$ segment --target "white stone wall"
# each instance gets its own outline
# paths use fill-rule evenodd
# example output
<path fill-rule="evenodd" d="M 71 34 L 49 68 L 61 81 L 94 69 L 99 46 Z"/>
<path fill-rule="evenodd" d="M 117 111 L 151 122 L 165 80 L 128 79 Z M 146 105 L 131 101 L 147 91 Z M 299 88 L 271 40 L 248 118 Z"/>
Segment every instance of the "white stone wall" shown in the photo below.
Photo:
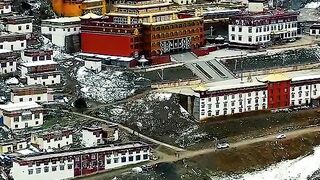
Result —
<path fill-rule="evenodd" d="M 5 6 L 1 9 L 0 10 L 0 14 L 7 14 L 12 12 L 11 7 L 12 9 L 11 5 L 7 5 L 9 6 Z"/>
<path fill-rule="evenodd" d="M 59 75 L 49 75 L 47 79 L 45 79 L 41 76 L 33 77 L 28 76 L 28 75 L 26 76 L 27 80 L 27 85 L 33 85 L 40 84 L 45 86 L 50 85 L 60 84 L 61 82 L 61 75 L 57 74 Z"/>
<path fill-rule="evenodd" d="M 28 95 L 20 96 L 15 96 L 14 93 L 11 93 L 11 102 L 15 103 L 22 102 L 27 102 L 31 101 L 40 102 L 48 102 L 48 95 L 47 93 L 39 94 Z"/>
<path fill-rule="evenodd" d="M 32 114 L 32 118 L 28 120 L 24 119 L 22 119 L 22 116 L 17 116 L 19 117 L 19 121 L 16 122 L 14 121 L 14 117 L 11 117 L 3 116 L 5 125 L 12 129 L 22 129 L 26 128 L 26 125 L 28 125 L 28 127 L 32 127 L 41 126 L 43 123 L 43 113 L 39 113 L 39 118 L 35 118 L 35 114 Z M 2 111 L 1 114 L 2 116 Z"/>
<path fill-rule="evenodd" d="M 290 93 L 290 100 L 291 106 L 296 106 L 308 104 L 311 102 L 311 99 L 314 99 L 319 97 L 320 95 L 320 84 L 314 84 L 310 85 L 296 86 L 291 86 Z"/>
<path fill-rule="evenodd" d="M 1 148 L 2 150 L 0 152 L 2 153 L 13 152 L 13 144 L 7 144 L 9 145 L 5 145 L 1 146 L 0 150 Z M 17 150 L 19 150 L 27 148 L 27 142 L 25 141 L 23 142 L 18 142 L 17 145 Z"/>
<path fill-rule="evenodd" d="M 320 34 L 320 29 L 312 29 L 310 28 L 309 34 L 313 36 L 319 36 Z"/>
<path fill-rule="evenodd" d="M 129 154 L 129 151 L 125 151 L 127 152 L 124 154 L 119 153 L 119 154 L 114 153 L 109 156 L 110 157 L 105 156 L 105 169 L 111 169 L 119 167 L 142 162 L 147 161 L 150 159 L 150 151 L 148 150 L 146 151 L 139 151 L 138 153 L 135 151 L 131 153 L 133 154 Z M 143 155 L 147 155 L 147 159 L 145 159 L 144 160 Z M 129 157 L 132 157 L 132 161 L 129 161 Z M 122 158 L 126 159 L 125 160 L 125 162 L 122 162 Z M 137 156 L 140 156 L 140 160 L 137 159 Z"/>
<path fill-rule="evenodd" d="M 5 49 L 9 50 L 20 51 L 25 49 L 27 44 L 26 45 L 26 40 L 15 40 L 17 41 L 10 42 L 8 41 L 0 42 L 0 49 Z"/>
<path fill-rule="evenodd" d="M 24 179 L 41 180 L 48 179 L 46 180 L 55 179 L 65 179 L 74 177 L 74 162 L 73 160 L 69 162 L 67 161 L 69 160 L 65 160 L 65 161 L 61 163 L 62 162 L 58 161 L 54 164 L 53 165 L 51 161 L 47 166 L 43 163 L 41 163 L 39 167 L 35 164 L 33 164 L 30 168 L 28 165 L 20 166 L 18 163 L 14 162 L 11 171 L 11 175 L 12 175 L 14 179 L 20 180 Z M 45 172 L 45 168 L 48 168 L 48 172 Z M 54 172 L 53 167 L 57 167 L 56 168 Z M 63 167 L 63 170 L 60 169 L 60 167 Z"/>
<path fill-rule="evenodd" d="M 82 144 L 86 146 L 84 147 L 91 147 L 96 146 L 100 143 L 98 141 L 102 142 L 102 135 L 101 133 L 99 137 L 95 137 L 97 136 L 93 134 L 93 132 L 83 129 L 82 132 Z"/>
<path fill-rule="evenodd" d="M 39 56 L 36 57 L 36 61 L 33 61 L 33 57 L 29 56 L 25 56 L 23 51 L 22 50 L 21 55 L 22 62 L 26 63 L 30 63 L 38 61 L 40 61 Z M 50 58 L 47 58 L 45 55 L 44 60 L 53 60 L 53 55 L 51 55 Z"/>
<path fill-rule="evenodd" d="M 290 22 L 273 24 L 260 26 L 247 26 L 233 25 L 229 25 L 228 29 L 229 39 L 230 43 L 250 44 L 254 45 L 267 43 L 271 41 L 271 35 L 272 33 L 279 34 L 281 33 L 285 35 L 283 35 L 283 39 L 288 39 L 297 37 L 297 24 L 296 20 L 295 22 Z"/>
<path fill-rule="evenodd" d="M 60 47 L 64 47 L 65 45 L 65 37 L 71 35 L 80 34 L 80 24 L 79 26 L 61 27 L 54 27 L 42 26 L 41 29 L 41 33 L 45 35 L 52 35 L 52 43 Z"/>
<path fill-rule="evenodd" d="M 31 34 L 33 31 L 32 23 L 26 23 L 22 24 L 8 24 L 6 25 L 7 31 L 14 33 L 20 33 L 27 34 Z"/>
<path fill-rule="evenodd" d="M 260 91 L 254 91 L 247 93 L 239 93 L 231 94 L 223 96 L 218 96 L 203 98 L 200 99 L 200 119 L 202 119 L 214 116 L 228 115 L 237 113 L 246 112 L 257 110 L 260 110 L 267 109 L 268 106 L 267 101 L 267 90 L 262 90 Z"/>
<path fill-rule="evenodd" d="M 101 61 L 89 61 L 85 60 L 85 67 L 88 69 L 93 70 L 97 72 L 100 72 L 101 70 L 102 65 Z"/>
<path fill-rule="evenodd" d="M 15 72 L 17 69 L 17 62 L 6 62 L 5 61 L 5 66 L 3 66 L 4 64 L 2 63 L 0 63 L 0 74 L 5 74 Z"/>
<path fill-rule="evenodd" d="M 68 137 L 66 136 L 61 137 L 61 139 L 51 139 L 50 141 L 44 140 L 43 139 L 43 143 L 44 144 L 40 145 L 40 149 L 41 148 L 45 150 L 47 150 L 55 148 L 60 148 L 62 147 L 73 143 L 72 135 L 71 133 Z"/>

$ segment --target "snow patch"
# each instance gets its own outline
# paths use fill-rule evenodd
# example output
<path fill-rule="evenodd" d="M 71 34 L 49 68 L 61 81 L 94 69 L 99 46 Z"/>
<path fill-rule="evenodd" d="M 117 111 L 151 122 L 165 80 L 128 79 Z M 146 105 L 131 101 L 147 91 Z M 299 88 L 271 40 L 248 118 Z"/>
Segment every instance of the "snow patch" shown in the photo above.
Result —
<path fill-rule="evenodd" d="M 149 95 L 149 100 L 153 100 L 158 99 L 156 100 L 164 101 L 169 100 L 172 96 L 172 94 L 170 93 L 154 93 Z"/>
<path fill-rule="evenodd" d="M 320 7 L 320 2 L 311 2 L 307 4 L 306 3 L 305 8 L 310 9 L 315 9 L 319 7 Z"/>
<path fill-rule="evenodd" d="M 271 166 L 264 170 L 248 173 L 236 178 L 232 177 L 233 178 L 223 178 L 226 180 L 234 179 L 257 180 L 257 179 L 262 180 L 268 180 L 273 179 L 277 180 L 294 179 L 307 179 L 315 172 L 320 169 L 320 146 L 314 148 L 314 153 L 310 155 L 302 157 L 296 158 L 298 159 L 284 161 L 277 164 Z"/>
<path fill-rule="evenodd" d="M 6 84 L 9 85 L 15 85 L 19 84 L 19 80 L 18 79 L 13 77 L 14 78 L 9 78 L 11 79 L 6 80 Z"/>

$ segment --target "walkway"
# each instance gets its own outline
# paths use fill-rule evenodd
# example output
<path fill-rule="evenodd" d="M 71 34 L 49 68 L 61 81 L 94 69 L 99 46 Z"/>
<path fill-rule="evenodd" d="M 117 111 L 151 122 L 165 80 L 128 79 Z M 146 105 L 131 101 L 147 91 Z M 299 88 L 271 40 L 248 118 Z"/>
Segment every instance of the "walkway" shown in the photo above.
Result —
<path fill-rule="evenodd" d="M 204 149 L 196 151 L 189 151 L 179 152 L 179 157 L 175 156 L 168 156 L 163 159 L 158 159 L 160 160 L 150 162 L 149 164 L 154 164 L 166 162 L 175 162 L 183 159 L 187 159 L 206 154 L 211 153 L 217 151 L 221 151 L 214 148 L 206 148 L 208 149 Z M 236 148 L 256 143 L 267 141 L 275 141 L 276 139 L 277 134 L 271 134 L 273 135 L 269 135 L 261 137 L 249 139 L 230 144 L 230 148 Z M 316 126 L 318 127 L 311 127 L 292 131 L 286 132 L 286 139 L 290 139 L 306 134 L 316 132 L 320 132 L 320 126 Z"/>

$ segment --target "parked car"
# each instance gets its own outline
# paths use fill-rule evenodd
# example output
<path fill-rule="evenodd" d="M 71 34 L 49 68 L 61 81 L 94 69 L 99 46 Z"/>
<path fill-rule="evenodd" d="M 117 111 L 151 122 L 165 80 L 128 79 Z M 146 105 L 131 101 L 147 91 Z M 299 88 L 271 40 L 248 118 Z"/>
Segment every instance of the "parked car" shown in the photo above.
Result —
<path fill-rule="evenodd" d="M 286 135 L 284 134 L 280 134 L 275 138 L 278 139 L 282 139 L 286 138 Z"/>
<path fill-rule="evenodd" d="M 230 145 L 227 143 L 220 143 L 217 145 L 217 149 L 224 149 L 229 148 Z"/>

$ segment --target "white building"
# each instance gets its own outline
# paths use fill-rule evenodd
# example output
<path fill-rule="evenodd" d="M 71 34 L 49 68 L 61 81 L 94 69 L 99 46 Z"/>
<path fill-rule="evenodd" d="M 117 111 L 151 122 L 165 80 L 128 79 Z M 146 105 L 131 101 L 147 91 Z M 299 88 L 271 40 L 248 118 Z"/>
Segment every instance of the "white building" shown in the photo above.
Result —
<path fill-rule="evenodd" d="M 9 139 L 7 140 L 1 141 L 0 144 L 0 154 L 6 153 L 10 153 L 23 149 L 27 148 L 28 144 L 27 140 L 25 139 Z"/>
<path fill-rule="evenodd" d="M 85 62 L 85 67 L 88 69 L 92 70 L 96 72 L 100 72 L 101 71 L 102 65 L 101 59 L 87 58 L 83 61 Z"/>
<path fill-rule="evenodd" d="M 0 74 L 4 74 L 11 73 L 15 72 L 17 69 L 17 62 L 18 58 L 17 54 L 14 54 L 11 50 L 1 49 L 0 50 Z"/>
<path fill-rule="evenodd" d="M 13 166 L 10 171 L 13 179 L 26 179 L 41 180 L 45 179 L 49 180 L 58 179 L 67 179 L 79 176 L 87 175 L 93 173 L 118 167 L 149 161 L 150 153 L 150 146 L 140 142 L 131 142 L 133 143 L 117 144 L 110 146 L 105 146 L 79 149 L 49 153 L 36 154 L 14 158 L 13 162 Z"/>
<path fill-rule="evenodd" d="M 29 102 L 33 101 L 38 102 L 48 102 L 50 99 L 50 94 L 48 94 L 48 88 L 45 87 L 41 85 L 31 85 L 29 86 L 15 86 L 11 87 L 11 96 L 10 101 L 14 103 L 25 102 Z"/>
<path fill-rule="evenodd" d="M 297 37 L 297 21 L 298 13 L 294 12 L 272 11 L 267 12 L 259 13 L 245 13 L 231 17 L 230 18 L 228 30 L 229 37 L 229 41 L 231 46 L 241 46 L 239 47 L 248 46 L 258 46 L 278 41 L 284 40 L 288 40 Z"/>
<path fill-rule="evenodd" d="M 33 49 L 25 49 L 25 50 L 21 52 L 21 56 L 22 62 L 26 63 L 30 63 L 38 61 L 44 61 L 53 60 L 53 50 L 49 50 Z"/>
<path fill-rule="evenodd" d="M 15 129 L 23 129 L 28 127 L 32 127 L 41 126 L 43 123 L 43 109 L 41 105 L 40 105 L 35 102 L 23 102 L 21 103 L 17 103 L 4 105 L 0 105 L 0 118 L 5 125 L 14 130 Z"/>
<path fill-rule="evenodd" d="M 0 15 L 3 14 L 8 14 L 12 12 L 11 8 L 12 8 L 11 4 L 12 0 L 1 0 L 0 3 Z"/>
<path fill-rule="evenodd" d="M 60 18 L 43 20 L 41 26 L 41 32 L 44 36 L 45 35 L 51 39 L 53 44 L 54 44 L 60 47 L 65 47 L 66 45 L 66 37 L 73 35 L 77 35 L 80 34 L 80 18 L 78 17 L 68 17 L 66 18 Z"/>
<path fill-rule="evenodd" d="M 319 36 L 320 34 L 320 24 L 314 24 L 310 26 L 309 34 L 312 36 Z"/>
<path fill-rule="evenodd" d="M 26 38 L 30 37 L 33 31 L 32 21 L 33 17 L 27 16 L 7 16 L 9 17 L 5 17 L 1 18 L 1 23 L 2 29 L 3 29 L 8 32 L 13 33 L 27 34 L 28 37 Z"/>
<path fill-rule="evenodd" d="M 316 104 L 320 105 L 319 99 L 320 97 L 320 73 L 312 71 L 314 72 L 308 72 L 295 74 L 295 72 L 283 74 L 274 74 L 264 77 L 260 77 L 257 79 L 246 81 L 242 81 L 239 79 L 234 79 L 209 83 L 207 87 L 202 85 L 192 89 L 195 93 L 193 103 L 191 103 L 191 97 L 188 98 L 188 107 L 185 107 L 188 111 L 201 120 L 210 117 L 220 116 L 253 111 L 289 108 L 294 106 L 298 106 Z"/>
<path fill-rule="evenodd" d="M 57 64 L 55 61 L 51 60 L 48 60 L 44 61 L 37 61 L 29 63 L 22 63 L 20 67 L 21 74 L 21 78 L 25 78 L 26 80 L 27 85 L 32 85 L 41 84 L 45 86 L 49 85 L 53 85 L 60 84 L 61 82 L 61 72 L 57 70 Z"/>
<path fill-rule="evenodd" d="M 27 47 L 26 34 L 13 33 L 1 32 L 0 33 L 0 49 L 5 49 L 15 51 L 19 51 L 23 50 Z"/>
<path fill-rule="evenodd" d="M 103 144 L 108 144 L 113 143 L 119 140 L 119 131 L 117 126 L 115 125 L 105 125 L 101 127 L 94 126 L 92 127 L 83 127 L 81 133 L 82 131 L 82 144 L 86 147 L 92 147 L 97 146 Z"/>
<path fill-rule="evenodd" d="M 65 146 L 69 145 L 73 143 L 73 131 L 70 129 L 66 129 L 57 131 L 49 132 L 43 132 L 33 133 L 31 136 L 31 142 L 32 144 L 36 144 L 40 150 L 45 151 L 56 149 L 59 149 Z"/>

